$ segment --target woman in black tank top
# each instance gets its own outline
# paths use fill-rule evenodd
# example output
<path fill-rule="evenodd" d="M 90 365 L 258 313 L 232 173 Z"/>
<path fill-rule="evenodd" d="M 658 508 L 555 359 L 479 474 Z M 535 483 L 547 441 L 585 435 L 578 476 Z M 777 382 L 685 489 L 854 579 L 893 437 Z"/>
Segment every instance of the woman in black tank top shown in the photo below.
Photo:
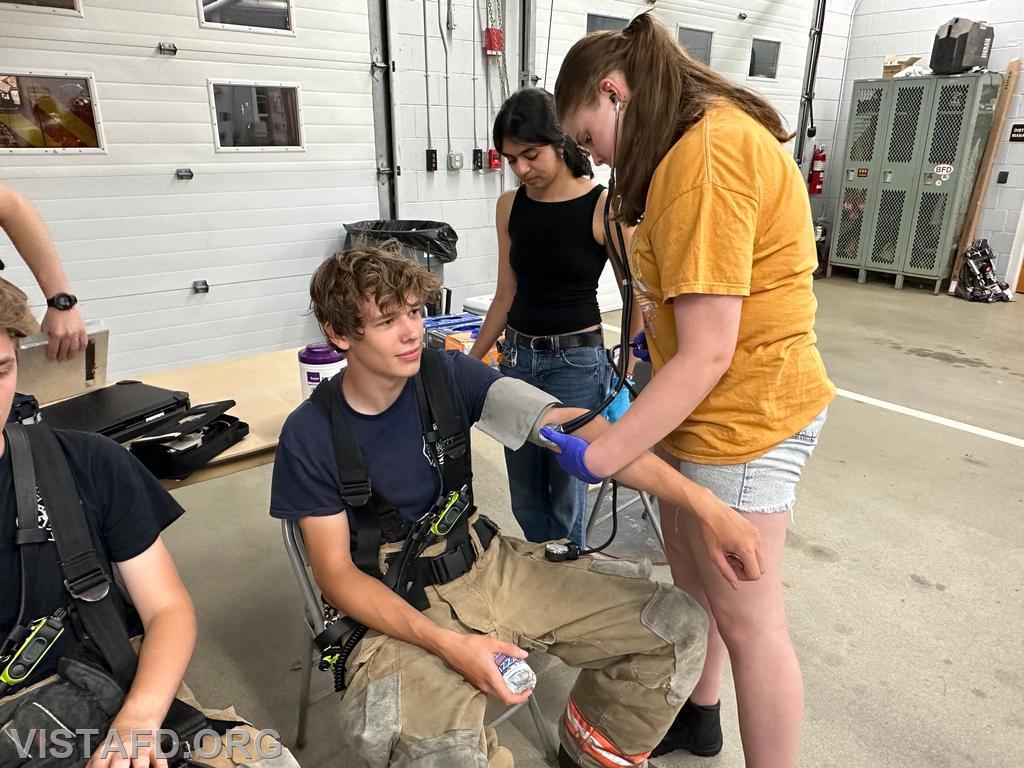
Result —
<path fill-rule="evenodd" d="M 493 130 L 495 146 L 523 184 L 498 198 L 496 216 L 499 264 L 496 293 L 471 354 L 481 359 L 505 331 L 500 360 L 502 373 L 528 382 L 560 399 L 563 404 L 590 409 L 600 403 L 607 393 L 612 373 L 602 339 L 597 292 L 598 282 L 607 258 L 604 242 L 603 214 L 606 190 L 594 181 L 589 158 L 556 124 L 553 97 L 541 88 L 518 90 L 501 106 Z M 589 514 L 586 484 L 561 470 L 552 452 L 528 443 L 518 451 L 505 451 L 513 511 L 528 540 L 539 542 L 568 537 L 583 546 Z"/>

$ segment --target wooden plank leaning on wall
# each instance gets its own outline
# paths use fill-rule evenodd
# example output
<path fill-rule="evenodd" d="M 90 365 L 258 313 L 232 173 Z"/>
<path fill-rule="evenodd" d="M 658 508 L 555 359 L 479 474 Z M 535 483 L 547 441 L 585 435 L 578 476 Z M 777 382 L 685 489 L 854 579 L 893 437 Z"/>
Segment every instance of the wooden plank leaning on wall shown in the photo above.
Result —
<path fill-rule="evenodd" d="M 978 171 L 959 240 L 951 273 L 948 294 L 954 295 L 967 248 L 972 242 L 980 216 L 982 205 L 987 193 L 992 168 L 1008 110 L 1013 98 L 1022 61 L 1019 57 L 1010 61 L 1007 66 L 1000 95 L 994 111 L 993 120 L 988 143 Z"/>

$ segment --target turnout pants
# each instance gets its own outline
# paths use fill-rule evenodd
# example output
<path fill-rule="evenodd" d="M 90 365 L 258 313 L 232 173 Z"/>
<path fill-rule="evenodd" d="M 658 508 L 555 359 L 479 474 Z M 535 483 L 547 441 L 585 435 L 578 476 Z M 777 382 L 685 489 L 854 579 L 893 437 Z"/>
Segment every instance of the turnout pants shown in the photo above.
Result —
<path fill-rule="evenodd" d="M 647 756 L 664 735 L 699 676 L 706 647 L 707 618 L 701 606 L 675 586 L 650 581 L 649 565 L 585 557 L 573 562 L 553 563 L 543 559 L 543 546 L 498 535 L 465 575 L 447 584 L 425 588 L 431 605 L 425 614 L 437 624 L 464 633 L 483 633 L 512 642 L 527 650 L 542 649 L 581 670 L 559 723 L 560 743 L 578 764 L 591 768 L 645 765 Z M 349 686 L 341 702 L 342 735 L 372 768 L 511 768 L 512 754 L 497 743 L 495 731 L 484 726 L 486 697 L 434 655 L 402 641 L 370 632 L 356 648 L 347 666 Z"/>

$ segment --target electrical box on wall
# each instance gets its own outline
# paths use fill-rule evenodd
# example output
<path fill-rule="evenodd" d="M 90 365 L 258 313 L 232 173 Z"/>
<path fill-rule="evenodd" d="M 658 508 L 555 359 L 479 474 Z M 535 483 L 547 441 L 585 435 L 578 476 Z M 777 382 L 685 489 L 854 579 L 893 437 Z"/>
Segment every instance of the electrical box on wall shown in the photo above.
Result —
<path fill-rule="evenodd" d="M 474 170 L 483 170 L 484 164 L 484 153 L 483 149 L 473 149 L 473 166 Z"/>
<path fill-rule="evenodd" d="M 460 152 L 449 152 L 447 156 L 447 164 L 448 170 L 462 170 L 464 163 L 464 155 Z"/>
<path fill-rule="evenodd" d="M 429 172 L 434 172 L 438 170 L 437 161 L 437 149 L 428 149 L 426 152 L 426 170 Z"/>

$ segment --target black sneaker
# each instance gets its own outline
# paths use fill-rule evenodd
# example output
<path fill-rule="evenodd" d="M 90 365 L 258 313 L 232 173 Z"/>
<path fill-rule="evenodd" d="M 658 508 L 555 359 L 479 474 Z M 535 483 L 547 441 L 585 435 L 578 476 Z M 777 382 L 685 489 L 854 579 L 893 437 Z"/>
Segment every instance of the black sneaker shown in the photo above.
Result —
<path fill-rule="evenodd" d="M 723 738 L 720 720 L 720 702 L 710 706 L 696 705 L 687 700 L 663 740 L 650 754 L 654 757 L 682 749 L 698 756 L 709 757 L 719 754 L 723 747 Z"/>

